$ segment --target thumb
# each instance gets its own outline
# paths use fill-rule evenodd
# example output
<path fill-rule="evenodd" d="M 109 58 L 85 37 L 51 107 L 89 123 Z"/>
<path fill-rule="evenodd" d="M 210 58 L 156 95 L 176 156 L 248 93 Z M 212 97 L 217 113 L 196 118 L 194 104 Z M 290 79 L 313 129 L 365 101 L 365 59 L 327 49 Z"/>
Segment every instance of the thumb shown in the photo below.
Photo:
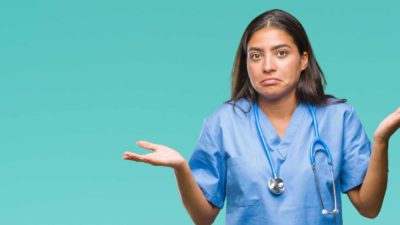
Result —
<path fill-rule="evenodd" d="M 140 147 L 150 150 L 152 150 L 153 151 L 157 149 L 157 144 L 156 144 L 149 142 L 141 140 L 139 141 L 137 141 L 136 144 Z"/>

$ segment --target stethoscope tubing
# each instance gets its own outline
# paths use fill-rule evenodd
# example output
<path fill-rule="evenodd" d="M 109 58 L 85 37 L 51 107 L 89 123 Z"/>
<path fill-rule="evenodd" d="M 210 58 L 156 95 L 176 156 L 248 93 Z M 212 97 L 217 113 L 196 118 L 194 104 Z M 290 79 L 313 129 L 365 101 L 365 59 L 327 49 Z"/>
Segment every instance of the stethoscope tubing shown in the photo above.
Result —
<path fill-rule="evenodd" d="M 262 130 L 259 122 L 258 111 L 258 105 L 257 100 L 254 104 L 254 113 L 257 129 L 259 137 L 262 142 L 262 145 L 265 153 L 266 153 L 269 164 L 272 171 L 273 177 L 275 179 L 279 178 L 278 177 L 276 173 L 274 164 L 272 160 L 272 158 L 270 154 L 270 149 L 267 143 L 263 134 L 262 135 Z"/>
<path fill-rule="evenodd" d="M 312 117 L 312 121 L 315 135 L 315 139 L 312 143 L 310 147 L 310 161 L 312 168 L 314 176 L 316 188 L 321 202 L 322 208 L 322 214 L 327 215 L 333 215 L 338 213 L 339 211 L 337 207 L 336 194 L 335 182 L 334 178 L 333 163 L 332 157 L 329 149 L 325 142 L 321 139 L 319 134 L 318 127 L 315 110 L 313 106 L 307 105 L 309 111 Z M 324 204 L 319 186 L 318 176 L 317 175 L 315 163 L 315 154 L 319 151 L 323 151 L 327 155 L 333 187 L 334 209 L 330 211 L 326 209 Z M 254 109 L 253 108 L 255 119 L 256 125 L 259 137 L 262 143 L 263 148 L 265 153 L 266 153 L 269 164 L 275 181 L 282 182 L 282 188 L 283 186 L 283 180 L 278 178 L 272 158 L 270 154 L 270 149 L 263 134 L 259 121 L 258 112 L 258 104 L 256 100 L 253 105 Z M 284 191 L 284 187 L 281 191 L 275 193 L 274 188 L 269 187 L 271 191 L 275 194 L 280 194 Z M 322 146 L 322 148 L 314 148 L 318 144 Z"/>
<path fill-rule="evenodd" d="M 330 153 L 330 151 L 326 143 L 321 139 L 319 134 L 315 111 L 314 107 L 310 105 L 306 105 L 308 106 L 308 109 L 312 117 L 312 121 L 315 135 L 316 137 L 314 141 L 312 143 L 310 147 L 310 159 L 311 165 L 315 165 L 315 155 L 317 151 L 321 151 L 325 152 L 328 157 L 328 163 L 331 167 L 333 164 L 333 162 L 332 157 Z M 314 147 L 318 144 L 322 145 L 323 148 L 317 149 Z"/>

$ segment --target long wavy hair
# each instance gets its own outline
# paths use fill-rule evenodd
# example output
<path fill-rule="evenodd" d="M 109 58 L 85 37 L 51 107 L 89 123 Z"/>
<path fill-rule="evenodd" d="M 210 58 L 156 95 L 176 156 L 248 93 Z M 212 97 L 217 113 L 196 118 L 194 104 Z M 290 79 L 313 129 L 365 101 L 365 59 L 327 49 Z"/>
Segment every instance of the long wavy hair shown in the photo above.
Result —
<path fill-rule="evenodd" d="M 258 94 L 254 89 L 251 84 L 248 73 L 246 64 L 248 43 L 254 33 L 259 30 L 267 26 L 271 26 L 283 30 L 292 37 L 298 49 L 300 56 L 304 52 L 308 53 L 308 67 L 302 71 L 296 88 L 296 98 L 299 103 L 311 104 L 317 106 L 337 103 L 346 102 L 346 99 L 338 99 L 332 95 L 325 94 L 324 89 L 327 84 L 324 74 L 315 57 L 308 37 L 301 23 L 292 15 L 280 9 L 272 9 L 261 14 L 251 21 L 243 33 L 236 55 L 232 71 L 231 98 L 225 102 L 235 105 L 236 101 L 242 98 L 249 99 L 252 103 L 257 99 Z M 335 99 L 335 101 L 328 103 L 329 98 Z"/>

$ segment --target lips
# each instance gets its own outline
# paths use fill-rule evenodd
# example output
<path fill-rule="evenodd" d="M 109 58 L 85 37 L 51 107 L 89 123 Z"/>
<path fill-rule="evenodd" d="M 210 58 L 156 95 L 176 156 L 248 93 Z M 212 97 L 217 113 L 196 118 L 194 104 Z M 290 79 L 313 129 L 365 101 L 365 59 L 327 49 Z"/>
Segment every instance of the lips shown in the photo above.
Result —
<path fill-rule="evenodd" d="M 261 83 L 262 85 L 266 85 L 266 86 L 279 84 L 279 83 L 283 81 L 277 78 L 271 77 L 272 78 L 267 78 L 262 80 Z"/>

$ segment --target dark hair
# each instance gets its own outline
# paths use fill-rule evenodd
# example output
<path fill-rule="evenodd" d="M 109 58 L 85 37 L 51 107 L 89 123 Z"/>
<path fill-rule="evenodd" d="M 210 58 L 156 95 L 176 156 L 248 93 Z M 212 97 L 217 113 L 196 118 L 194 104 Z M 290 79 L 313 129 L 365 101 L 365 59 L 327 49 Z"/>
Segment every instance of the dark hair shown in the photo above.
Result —
<path fill-rule="evenodd" d="M 274 9 L 265 12 L 253 19 L 244 31 L 237 51 L 232 71 L 231 99 L 225 102 L 235 105 L 236 101 L 242 98 L 246 98 L 253 102 L 257 99 L 258 95 L 251 85 L 246 65 L 247 55 L 247 48 L 249 40 L 255 32 L 267 26 L 271 26 L 283 30 L 292 37 L 298 49 L 300 56 L 304 52 L 308 53 L 308 67 L 302 71 L 296 89 L 296 97 L 298 102 L 315 105 L 321 105 L 332 104 L 327 101 L 330 97 L 335 99 L 334 103 L 346 102 L 346 99 L 336 99 L 334 96 L 325 94 L 324 88 L 327 84 L 323 73 L 314 55 L 310 42 L 304 29 L 300 22 L 292 15 L 280 9 Z"/>

